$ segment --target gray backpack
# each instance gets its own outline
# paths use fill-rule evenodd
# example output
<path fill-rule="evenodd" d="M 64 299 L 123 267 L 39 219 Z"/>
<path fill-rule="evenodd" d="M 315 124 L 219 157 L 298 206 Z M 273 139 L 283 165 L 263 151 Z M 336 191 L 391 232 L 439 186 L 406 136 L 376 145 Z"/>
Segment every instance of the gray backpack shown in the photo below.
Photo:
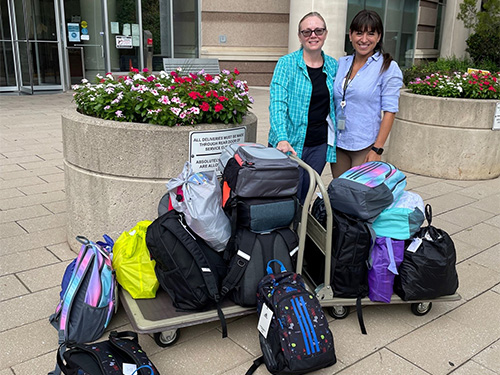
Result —
<path fill-rule="evenodd" d="M 230 250 L 225 254 L 229 261 L 229 270 L 227 276 L 223 281 L 221 291 L 222 295 L 229 295 L 234 302 L 242 306 L 257 306 L 257 300 L 256 294 L 259 281 L 267 274 L 266 266 L 269 261 L 274 259 L 279 260 L 289 269 L 293 269 L 292 259 L 298 248 L 298 236 L 294 231 L 288 228 L 283 228 L 265 233 L 255 233 L 244 227 L 239 227 L 236 234 L 234 250 Z M 276 263 L 273 266 L 277 267 L 274 272 L 279 272 L 279 268 Z"/>

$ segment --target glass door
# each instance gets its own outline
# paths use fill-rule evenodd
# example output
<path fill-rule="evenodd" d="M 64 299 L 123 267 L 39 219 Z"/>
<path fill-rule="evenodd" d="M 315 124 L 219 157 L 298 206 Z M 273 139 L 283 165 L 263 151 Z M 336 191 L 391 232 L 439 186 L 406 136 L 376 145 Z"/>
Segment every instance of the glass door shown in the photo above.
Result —
<path fill-rule="evenodd" d="M 61 90 L 60 52 L 56 18 L 57 10 L 57 3 L 53 0 L 0 0 L 1 25 L 0 44 L 1 61 L 0 68 L 0 90 L 19 91 L 30 94 L 37 90 Z"/>
<path fill-rule="evenodd" d="M 104 75 L 106 72 L 106 59 L 105 30 L 103 26 L 103 7 L 102 0 L 96 0 L 92 1 L 84 0 L 66 0 L 64 3 L 64 11 L 67 57 L 69 67 L 70 83 L 79 83 L 83 77 L 93 82 L 97 74 Z"/>

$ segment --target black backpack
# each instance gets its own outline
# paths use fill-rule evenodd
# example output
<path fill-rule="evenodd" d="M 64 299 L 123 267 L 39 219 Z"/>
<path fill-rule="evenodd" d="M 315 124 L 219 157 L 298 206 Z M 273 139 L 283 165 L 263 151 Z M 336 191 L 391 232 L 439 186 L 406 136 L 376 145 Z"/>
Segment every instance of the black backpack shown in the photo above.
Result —
<path fill-rule="evenodd" d="M 146 235 L 146 243 L 152 258 L 156 261 L 155 272 L 162 288 L 168 293 L 175 307 L 181 310 L 200 311 L 216 306 L 223 326 L 223 336 L 226 337 L 225 322 L 219 305 L 221 301 L 220 286 L 227 272 L 227 267 L 221 255 L 209 247 L 204 240 L 193 232 L 186 224 L 182 213 L 172 210 L 157 218 L 148 228 Z"/>
<path fill-rule="evenodd" d="M 223 281 L 222 290 L 223 295 L 229 295 L 234 302 L 242 306 L 257 306 L 257 301 L 256 294 L 259 281 L 266 275 L 266 271 L 267 263 L 274 258 L 282 261 L 288 269 L 292 269 L 292 258 L 298 250 L 298 237 L 296 233 L 288 228 L 283 228 L 265 233 L 255 233 L 244 227 L 237 228 L 235 239 L 235 245 L 232 250 L 228 249 L 225 255 L 229 261 L 229 270 L 227 276 Z"/>
<path fill-rule="evenodd" d="M 366 331 L 363 322 L 361 308 L 361 298 L 366 297 L 369 291 L 368 282 L 368 271 L 371 259 L 370 254 L 375 242 L 375 234 L 370 224 L 366 221 L 332 209 L 333 215 L 331 274 L 331 285 L 333 289 L 334 297 L 347 298 L 357 298 L 356 303 L 359 323 L 362 331 L 365 335 Z M 326 226 L 326 212 L 323 199 L 317 198 L 312 207 L 312 214 L 318 221 L 321 225 Z M 304 252 L 307 258 L 306 262 L 311 265 L 317 264 L 317 251 L 309 250 Z M 307 247 L 311 247 L 316 246 L 310 241 L 306 242 Z M 324 274 L 322 269 L 320 275 Z M 309 270 L 309 273 L 314 273 Z"/>
<path fill-rule="evenodd" d="M 266 338 L 260 329 L 259 339 L 263 356 L 258 358 L 246 373 L 248 375 L 252 374 L 260 364 L 264 363 L 270 373 L 280 375 L 303 374 L 330 366 L 336 363 L 333 336 L 329 328 L 328 321 L 317 298 L 307 290 L 304 282 L 301 276 L 293 272 L 288 272 L 280 261 L 280 272 L 274 274 L 270 266 L 271 260 L 267 268 L 267 275 L 259 282 L 257 295 L 259 315 L 265 315 L 273 312 Z"/>
<path fill-rule="evenodd" d="M 109 340 L 90 344 L 85 344 L 71 343 L 66 346 L 59 349 L 57 355 L 57 360 L 59 367 L 65 375 L 120 375 L 124 373 L 123 368 L 123 364 L 130 364 L 136 366 L 136 375 L 159 375 L 158 371 L 142 349 L 138 342 L 138 335 L 134 332 L 127 331 L 121 332 L 112 331 L 109 335 Z"/>

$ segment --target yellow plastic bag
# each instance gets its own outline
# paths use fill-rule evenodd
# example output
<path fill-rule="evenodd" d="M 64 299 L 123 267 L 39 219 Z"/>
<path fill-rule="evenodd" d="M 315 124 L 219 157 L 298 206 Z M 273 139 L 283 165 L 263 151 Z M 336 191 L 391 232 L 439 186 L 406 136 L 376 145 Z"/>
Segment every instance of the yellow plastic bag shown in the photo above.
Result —
<path fill-rule="evenodd" d="M 128 232 L 123 232 L 116 241 L 113 248 L 113 259 L 112 263 L 116 273 L 116 278 L 119 284 L 135 299 L 155 298 L 159 284 L 154 269 L 155 265 L 155 261 L 150 259 L 150 255 L 145 240 L 147 227 L 151 224 L 151 221 L 141 221 Z"/>

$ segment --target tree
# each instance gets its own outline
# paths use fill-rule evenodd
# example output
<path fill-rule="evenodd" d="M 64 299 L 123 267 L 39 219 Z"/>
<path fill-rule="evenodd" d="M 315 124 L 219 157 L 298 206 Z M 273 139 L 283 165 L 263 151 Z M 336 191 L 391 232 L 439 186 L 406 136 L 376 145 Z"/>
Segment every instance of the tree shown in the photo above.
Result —
<path fill-rule="evenodd" d="M 460 5 L 460 11 L 456 18 L 464 22 L 464 26 L 473 32 L 466 41 L 468 47 L 466 49 L 477 66 L 485 65 L 489 67 L 493 66 L 500 71 L 500 0 L 484 0 L 479 11 L 476 9 L 477 0 L 464 0 Z"/>

